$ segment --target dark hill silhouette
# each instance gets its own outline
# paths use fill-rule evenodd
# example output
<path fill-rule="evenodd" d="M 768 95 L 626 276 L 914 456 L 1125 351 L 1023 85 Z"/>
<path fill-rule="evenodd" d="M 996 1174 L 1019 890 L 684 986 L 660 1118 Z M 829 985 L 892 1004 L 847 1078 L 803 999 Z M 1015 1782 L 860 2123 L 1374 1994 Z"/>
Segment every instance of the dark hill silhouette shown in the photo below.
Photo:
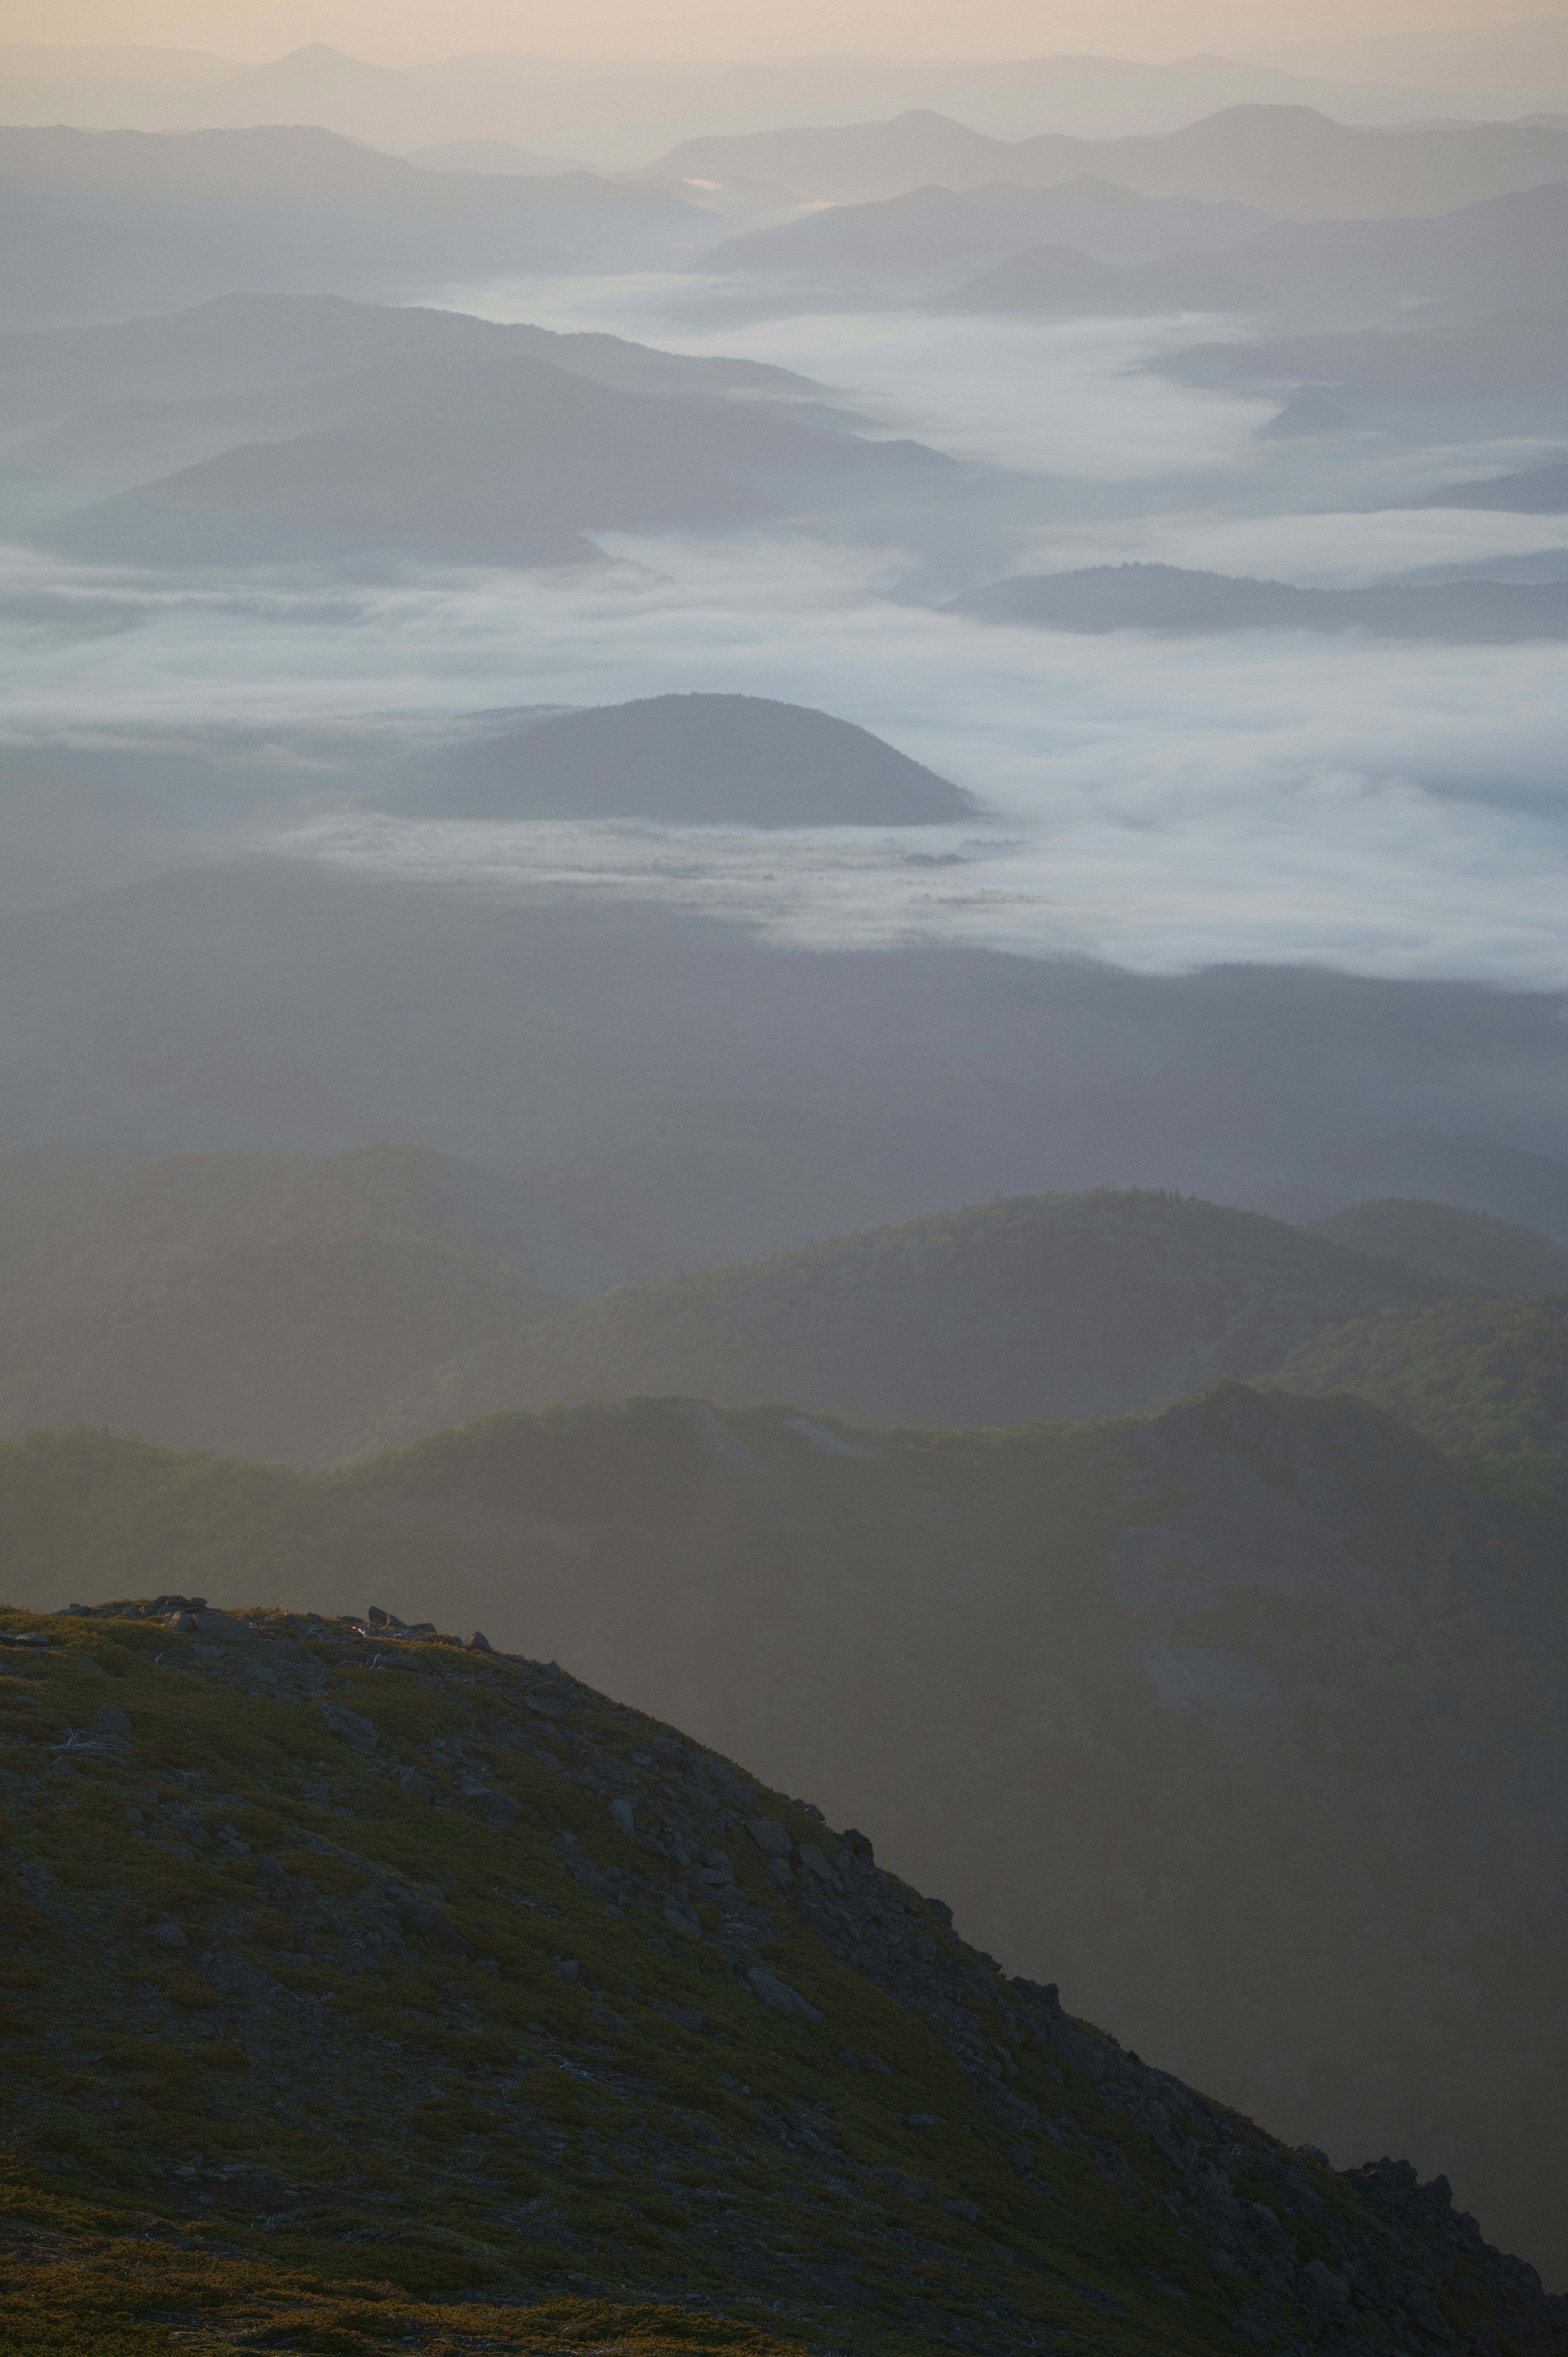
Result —
<path fill-rule="evenodd" d="M 1509 1295 L 1540 1295 L 1568 1290 L 1568 1251 L 1551 1238 L 1517 1222 L 1443 1202 L 1412 1198 L 1387 1198 L 1355 1206 L 1313 1223 L 1312 1232 L 1341 1244 L 1412 1266 L 1446 1282 Z"/>
<path fill-rule="evenodd" d="M 1382 218 L 1284 222 L 1252 238 L 1219 259 L 1180 252 L 1138 266 L 1097 264 L 1048 248 L 1021 255 L 945 297 L 945 307 L 1053 312 L 1076 308 L 1138 315 L 1168 309 L 1273 310 L 1328 323 L 1396 318 L 1409 308 L 1413 287 L 1425 305 L 1480 315 L 1513 308 L 1544 310 L 1561 307 L 1561 255 L 1568 229 L 1568 179 L 1474 204 L 1434 219 Z"/>
<path fill-rule="evenodd" d="M 457 312 L 367 305 L 331 296 L 234 295 L 170 316 L 46 333 L 0 336 L 0 418 L 9 429 L 0 458 L 0 503 L 13 531 L 252 443 L 275 443 L 378 418 L 456 385 L 485 366 L 541 360 L 624 393 L 746 394 L 754 412 L 773 393 L 790 396 L 788 423 L 802 423 L 800 396 L 822 391 L 806 380 L 762 363 L 666 354 L 607 334 L 556 332 L 524 324 L 501 325 Z M 814 423 L 833 415 L 819 404 Z"/>
<path fill-rule="evenodd" d="M 1088 173 L 1150 197 L 1241 202 L 1296 220 L 1436 214 L 1508 192 L 1568 178 L 1568 133 L 1554 127 L 1494 124 L 1371 129 L 1348 126 L 1308 106 L 1247 103 L 1230 106 L 1170 133 L 1095 140 L 1051 133 L 1015 141 L 994 139 L 930 111 L 912 111 L 887 122 L 710 137 L 685 142 L 650 167 L 652 175 L 772 184 L 807 200 L 851 202 L 894 197 L 934 182 L 954 189 L 1000 182 L 1050 188 Z"/>
<path fill-rule="evenodd" d="M 322 129 L 285 126 L 174 133 L 0 128 L 0 186 L 11 236 L 0 300 L 0 324 L 16 328 L 61 326 L 201 302 L 242 288 L 312 293 L 329 284 L 337 293 L 392 300 L 419 295 L 433 283 L 487 271 L 670 264 L 713 240 L 708 217 L 665 190 L 575 172 L 544 178 L 435 173 Z"/>
<path fill-rule="evenodd" d="M 362 385 L 379 411 L 387 406 L 389 381 L 403 397 L 468 376 L 479 368 L 516 359 L 541 359 L 623 392 L 698 392 L 798 394 L 822 390 L 791 371 L 757 361 L 672 354 L 600 332 L 560 332 L 524 323 L 499 324 L 462 312 L 361 303 L 333 295 L 233 294 L 171 314 L 52 331 L 0 336 L 0 414 L 11 425 L 52 421 L 107 400 L 188 401 L 199 398 L 258 398 L 321 386 Z"/>
<path fill-rule="evenodd" d="M 444 756 L 422 806 L 444 815 L 481 818 L 638 816 L 676 821 L 742 823 L 767 826 L 927 823 L 975 816 L 973 798 L 861 727 L 804 706 L 751 695 L 686 694 L 662 695 L 546 718 L 522 733 L 484 740 Z"/>
<path fill-rule="evenodd" d="M 438 562 L 551 565 L 595 557 L 592 531 L 724 530 L 777 516 L 789 509 L 935 479 L 948 463 L 914 443 L 872 443 L 721 400 L 622 393 L 569 373 L 547 361 L 527 357 L 478 371 L 414 404 L 349 426 L 238 449 L 40 527 L 39 537 L 71 552 L 165 564 L 259 563 L 394 554 Z"/>
<path fill-rule="evenodd" d="M 1427 495 L 1419 504 L 1423 506 L 1481 509 L 1520 513 L 1562 513 L 1568 510 L 1568 461 L 1558 461 L 1535 468 L 1446 487 Z"/>
<path fill-rule="evenodd" d="M 1252 312 L 1269 307 L 1264 279 L 1251 274 L 1251 243 L 1217 259 L 1202 253 L 1171 253 L 1145 263 L 1109 263 L 1061 244 L 1042 245 L 1018 253 L 943 296 L 940 308 L 951 311 L 1100 314 L 1128 317 L 1171 312 Z"/>
<path fill-rule="evenodd" d="M 0 1725 L 11 1760 L 6 2011 L 13 2201 L 48 2161 L 49 2275 L 83 2192 L 101 2312 L 124 2205 L 144 2307 L 163 2242 L 147 2219 L 201 2218 L 201 2284 L 242 2225 L 253 2268 L 277 2246 L 251 2222 L 298 2201 L 285 2314 L 300 2315 L 302 2266 L 359 2274 L 373 2232 L 379 2283 L 511 2292 L 515 2266 L 536 2301 L 564 2268 L 669 2296 L 699 2267 L 717 2350 L 732 2298 L 767 2296 L 832 2346 L 877 2316 L 927 2346 L 977 2297 L 996 2312 L 983 2345 L 1011 2356 L 1049 2329 L 1115 2357 L 1287 2357 L 1355 2293 L 1361 2338 L 1430 2300 L 1548 2357 L 1553 2308 L 1457 2213 L 1562 2266 L 1564 1889 L 1546 1867 L 1563 1838 L 1563 1511 L 1509 1497 L 1362 1404 L 1267 1398 L 1230 1384 L 1150 1424 L 997 1435 L 892 1434 L 671 1401 L 489 1422 L 331 1481 L 72 1433 L 0 1447 L 0 1535 L 10 1597 L 29 1605 L 161 1597 L 162 1605 L 39 1621 L 5 1610 L 0 1633 L 54 1641 L 0 1652 Z M 1349 2163 L 1391 2148 L 1455 2179 L 1417 2193 L 1414 2169 L 1335 2177 L 1310 2153 L 1271 2157 L 1248 2114 Z M 38 2068 L 33 2034 L 90 2005 L 92 2041 L 72 2071 Z M 958 1930 L 1121 2035 L 1074 2029 L 948 1931 Z M 484 2254 L 434 2239 L 459 2169 L 465 2203 L 485 2195 Z M 292 1615 L 200 1622 L 179 1608 L 261 1591 Z M 353 2118 L 353 2183 L 322 2184 L 322 2146 L 339 2112 Z M 1213 2086 L 1241 2115 L 1203 2107 L 1133 2049 Z M 917 2230 L 922 2251 L 918 2311 L 898 2270 Z M 523 1661 L 435 1638 L 475 1626 Z M 801 2242 L 779 2252 L 779 2169 Z M 501 2328 L 465 2303 L 447 2329 Z M 33 2261 L 8 2261 L 10 2314 Z"/>
<path fill-rule="evenodd" d="M 1561 430 L 1560 390 L 1568 368 L 1568 314 L 1546 310 L 1503 310 L 1487 304 L 1484 320 L 1278 336 L 1187 347 L 1157 358 L 1150 367 L 1185 382 L 1217 388 L 1277 393 L 1295 382 L 1316 393 L 1345 399 L 1360 420 L 1409 425 L 1439 440 L 1447 433 L 1517 431 L 1556 433 Z"/>
<path fill-rule="evenodd" d="M 875 1424 L 995 1426 L 1145 1410 L 1227 1374 L 1272 1372 L 1297 1340 L 1390 1301 L 1432 1300 L 1446 1290 L 1436 1279 L 1365 1257 L 1256 1214 L 1144 1190 L 1023 1197 L 851 1235 L 765 1261 L 622 1291 L 474 1351 L 415 1380 L 351 1440 L 355 1452 L 401 1444 L 485 1411 L 645 1394 L 691 1394 L 736 1406 L 782 1399 Z"/>
<path fill-rule="evenodd" d="M 729 240 L 704 257 L 704 266 L 750 275 L 942 286 L 964 272 L 980 271 L 1041 243 L 1069 247 L 1108 262 L 1141 263 L 1179 248 L 1229 248 L 1269 226 L 1268 216 L 1246 205 L 1147 198 L 1087 174 L 1058 187 L 1037 189 L 1003 183 L 957 190 L 932 185 L 886 200 L 824 209 L 790 222 Z"/>
<path fill-rule="evenodd" d="M 1568 584 L 1528 584 L 1472 580 L 1427 585 L 1388 584 L 1359 589 L 1305 588 L 1283 582 L 1229 576 L 1153 564 L 1126 564 L 1058 575 L 1020 576 L 965 593 L 952 602 L 952 609 L 988 621 L 1089 633 L 1130 629 L 1200 632 L 1270 629 L 1364 632 L 1370 636 L 1505 642 L 1568 637 Z"/>

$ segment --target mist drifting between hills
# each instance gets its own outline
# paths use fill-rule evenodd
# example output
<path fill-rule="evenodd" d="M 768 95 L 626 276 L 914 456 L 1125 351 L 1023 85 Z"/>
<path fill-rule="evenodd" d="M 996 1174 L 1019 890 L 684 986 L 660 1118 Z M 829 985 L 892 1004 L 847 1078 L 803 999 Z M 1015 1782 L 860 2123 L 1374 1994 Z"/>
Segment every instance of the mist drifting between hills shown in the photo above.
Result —
<path fill-rule="evenodd" d="M 650 2351 L 1545 2352 L 1568 2345 L 1563 2072 L 1568 1062 L 1561 758 L 1568 608 L 1568 24 L 1282 57 L 780 64 L 690 73 L 514 58 L 391 70 L 315 48 L 249 70 L 190 52 L 0 49 L 0 1799 L 8 2332 L 29 2351 L 640 2347 Z"/>

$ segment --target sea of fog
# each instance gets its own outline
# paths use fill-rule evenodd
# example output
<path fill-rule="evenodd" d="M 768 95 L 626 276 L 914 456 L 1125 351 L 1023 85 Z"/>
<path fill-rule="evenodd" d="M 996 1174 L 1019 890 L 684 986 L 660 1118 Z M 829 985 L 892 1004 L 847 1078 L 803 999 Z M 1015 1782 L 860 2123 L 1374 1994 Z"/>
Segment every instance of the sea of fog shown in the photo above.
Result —
<path fill-rule="evenodd" d="M 564 574 L 407 568 L 370 582 L 343 576 L 164 576 L 0 552 L 0 726 L 11 739 L 154 742 L 192 728 L 384 720 L 390 733 L 489 707 L 607 702 L 677 689 L 750 692 L 810 704 L 858 722 L 974 791 L 993 817 L 957 830 L 768 832 L 618 824 L 462 825 L 322 813 L 281 838 L 297 855 L 529 895 L 618 894 L 701 909 L 811 943 L 954 939 L 1037 953 L 1084 952 L 1149 972 L 1228 960 L 1321 962 L 1380 975 L 1456 975 L 1568 986 L 1568 668 L 1563 646 L 1451 647 L 1271 632 L 1213 638 L 1059 635 L 979 625 L 931 604 L 932 550 L 904 544 L 884 526 L 875 533 L 761 532 L 714 540 L 604 538 L 615 565 Z M 993 498 L 983 538 L 990 572 L 1148 559 L 1335 587 L 1565 549 L 1564 521 L 1404 506 L 1440 482 L 1530 463 L 1545 447 L 1513 441 L 1413 451 L 1369 434 L 1324 452 L 1258 438 L 1277 404 L 1187 390 L 1147 369 L 1161 349 L 1212 333 L 1212 322 L 1034 324 L 825 308 L 771 316 L 749 296 L 695 279 L 594 280 L 442 290 L 451 307 L 779 362 L 820 381 L 884 429 L 1008 470 L 1019 496 Z"/>

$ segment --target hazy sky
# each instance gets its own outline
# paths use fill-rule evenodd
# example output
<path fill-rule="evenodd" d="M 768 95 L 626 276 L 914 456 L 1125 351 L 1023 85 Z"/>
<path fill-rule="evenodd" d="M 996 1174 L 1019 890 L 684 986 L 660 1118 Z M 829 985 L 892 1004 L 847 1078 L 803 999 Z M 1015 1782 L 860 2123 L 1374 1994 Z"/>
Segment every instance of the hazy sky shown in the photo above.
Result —
<path fill-rule="evenodd" d="M 5 36 L 12 42 L 171 46 L 199 48 L 228 57 L 263 59 L 318 40 L 391 65 L 470 50 L 678 58 L 874 53 L 884 55 L 1036 55 L 1062 49 L 1158 56 L 1313 38 L 1352 37 L 1432 27 L 1513 23 L 1536 13 L 1522 0 L 9 0 Z"/>

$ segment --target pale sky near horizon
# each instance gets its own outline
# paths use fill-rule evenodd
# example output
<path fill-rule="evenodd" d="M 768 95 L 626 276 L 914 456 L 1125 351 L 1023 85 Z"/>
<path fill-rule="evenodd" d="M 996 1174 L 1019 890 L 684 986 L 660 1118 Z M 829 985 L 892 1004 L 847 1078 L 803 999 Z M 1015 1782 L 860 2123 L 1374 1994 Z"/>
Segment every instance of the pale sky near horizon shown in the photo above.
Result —
<path fill-rule="evenodd" d="M 654 59 L 859 55 L 918 57 L 1038 55 L 1065 50 L 1150 57 L 1450 27 L 1513 25 L 1538 13 L 1522 0 L 6 0 L 3 22 L 5 40 L 50 46 L 130 45 L 191 48 L 247 61 L 269 59 L 315 40 L 390 66 L 476 50 Z"/>

